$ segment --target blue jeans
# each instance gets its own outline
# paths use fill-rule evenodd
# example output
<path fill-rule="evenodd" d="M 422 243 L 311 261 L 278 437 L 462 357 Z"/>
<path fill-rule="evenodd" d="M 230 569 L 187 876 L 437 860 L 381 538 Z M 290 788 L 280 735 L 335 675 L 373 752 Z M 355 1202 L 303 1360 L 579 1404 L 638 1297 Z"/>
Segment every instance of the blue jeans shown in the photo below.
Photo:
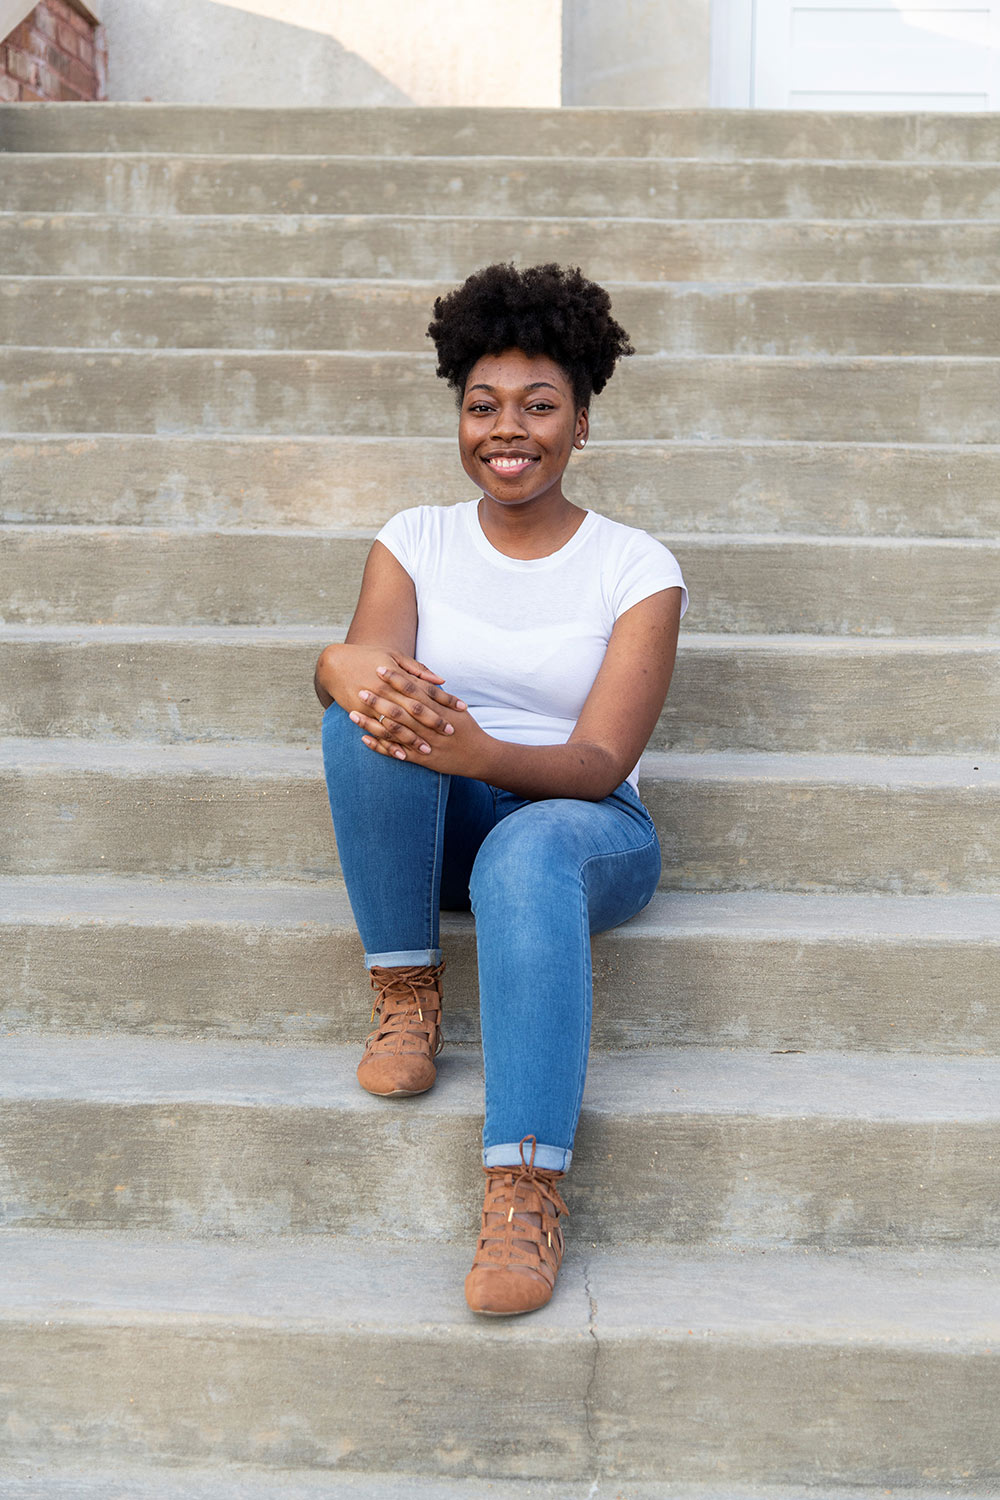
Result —
<path fill-rule="evenodd" d="M 589 934 L 616 926 L 644 908 L 655 890 L 660 872 L 660 848 L 653 821 L 635 791 L 626 781 L 601 802 L 554 798 L 534 802 L 479 781 L 437 773 L 425 765 L 386 757 L 368 750 L 344 709 L 333 703 L 322 720 L 324 764 L 339 856 L 368 967 L 439 963 L 439 909 L 471 909 L 475 915 L 486 1088 L 483 1162 L 486 1166 L 518 1164 L 520 1141 L 528 1134 L 537 1137 L 536 1166 L 559 1170 L 568 1168 L 583 1094 L 590 1037 L 592 980 Z"/>

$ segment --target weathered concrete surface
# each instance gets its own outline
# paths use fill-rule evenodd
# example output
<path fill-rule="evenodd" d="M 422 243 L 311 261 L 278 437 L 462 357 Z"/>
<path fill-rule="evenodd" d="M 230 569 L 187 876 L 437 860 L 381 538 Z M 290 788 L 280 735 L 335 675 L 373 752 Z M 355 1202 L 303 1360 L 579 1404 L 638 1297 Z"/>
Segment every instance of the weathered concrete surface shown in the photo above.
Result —
<path fill-rule="evenodd" d="M 816 212 L 994 213 L 998 118 L 757 115 L 345 116 L 168 110 L 33 111 L 5 123 L 67 154 L 0 158 L 0 177 L 59 186 L 58 212 L 0 212 L 0 301 L 12 337 L 37 347 L 7 356 L 9 433 L 0 443 L 4 514 L 52 531 L 7 532 L 3 607 L 22 620 L 0 639 L 7 729 L 88 737 L 7 744 L 0 847 L 10 875 L 0 882 L 2 1212 L 13 1222 L 117 1227 L 58 1235 L 15 1228 L 6 1233 L 0 1411 L 12 1463 L 91 1469 L 86 1500 L 103 1473 L 152 1464 L 128 1499 L 222 1496 L 249 1474 L 254 1500 L 329 1477 L 329 1492 L 475 1500 L 523 1479 L 565 1500 L 780 1500 L 834 1498 L 828 1484 L 990 1495 L 1000 1482 L 996 1436 L 998 946 L 997 713 L 995 557 L 1000 514 L 995 220 L 812 220 Z M 353 1079 L 369 996 L 336 867 L 307 683 L 317 635 L 349 610 L 359 556 L 376 525 L 403 504 L 468 495 L 453 454 L 454 407 L 418 356 L 431 292 L 491 259 L 566 260 L 616 284 L 616 307 L 644 350 L 596 407 L 598 441 L 570 476 L 573 498 L 674 539 L 695 598 L 670 704 L 643 782 L 664 836 L 666 887 L 640 919 L 595 941 L 595 1055 L 570 1196 L 569 1252 L 552 1308 L 517 1327 L 476 1326 L 460 1298 L 480 1202 L 478 1039 L 472 920 L 445 916 L 447 1046 L 437 1089 L 403 1111 L 359 1093 Z M 238 162 L 78 155 L 118 131 L 119 144 L 181 152 L 289 152 Z M 358 152 L 365 213 L 322 215 L 340 170 L 328 150 Z M 531 216 L 564 173 L 566 187 L 608 205 L 599 219 Z M 147 206 L 141 218 L 64 212 L 71 201 Z M 448 161 L 365 162 L 381 131 L 384 154 L 446 150 Z M 491 186 L 482 143 L 525 176 Z M 234 651 L 256 664 L 253 696 L 225 664 Z M 587 158 L 702 154 L 716 163 Z M 190 1231 L 187 1246 L 150 1238 L 150 1226 Z M 19 286 L 15 273 L 96 279 Z M 872 166 L 830 166 L 837 143 Z M 796 217 L 670 219 L 736 211 Z M 984 164 L 943 176 L 949 154 Z M 553 1399 L 523 1406 L 525 1382 Z M 157 276 L 224 280 L 168 287 Z M 324 1230 L 306 1247 L 288 1228 Z"/>
<path fill-rule="evenodd" d="M 0 1064 L 3 1089 L 4 1222 L 28 1227 L 147 1228 L 213 1234 L 316 1232 L 388 1237 L 466 1237 L 479 1208 L 482 1086 L 480 1057 L 454 1048 L 441 1058 L 435 1090 L 406 1105 L 361 1096 L 353 1074 L 359 1050 L 157 1039 L 13 1037 Z M 821 1245 L 1000 1244 L 1000 1209 L 995 1194 L 1000 1059 L 819 1053 L 780 1055 L 688 1047 L 592 1057 L 572 1174 L 572 1222 L 579 1241 Z"/>
<path fill-rule="evenodd" d="M 478 266 L 502 259 L 528 265 L 550 260 L 583 265 L 598 280 L 777 282 L 849 282 L 993 285 L 997 279 L 996 231 L 993 223 L 739 220 L 675 221 L 651 218 L 494 218 L 427 216 L 423 208 L 413 216 L 277 214 L 137 217 L 0 212 L 0 262 L 8 274 L 77 275 L 264 276 L 462 279 Z"/>
<path fill-rule="evenodd" d="M 147 154 L 0 153 L 0 192 L 7 210 L 25 213 L 210 214 L 425 214 L 430 203 L 440 211 L 487 219 L 510 216 L 774 219 L 832 219 L 991 220 L 1000 216 L 1000 168 L 994 163 L 909 163 L 765 160 L 736 162 L 568 157 L 557 160 L 494 154 L 411 158 L 339 156 L 175 156 Z"/>
<path fill-rule="evenodd" d="M 1000 126 L 996 114 L 911 112 L 876 113 L 768 110 L 562 108 L 551 110 L 477 108 L 386 109 L 178 107 L 172 105 L 101 102 L 80 113 L 65 105 L 32 106 L 0 105 L 0 129 L 7 151 L 287 154 L 328 156 L 333 142 L 342 154 L 406 156 L 487 155 L 501 141 L 506 152 L 521 156 L 685 157 L 728 160 L 768 157 L 890 161 L 995 162 L 1000 154 Z"/>
<path fill-rule="evenodd" d="M 439 1246 L 335 1248 L 322 1241 L 243 1245 L 18 1233 L 8 1236 L 7 1361 L 14 1377 L 5 1398 L 16 1457 L 71 1450 L 106 1461 L 109 1448 L 128 1460 L 385 1470 L 371 1409 L 393 1408 L 395 1463 L 428 1475 L 537 1476 L 592 1483 L 597 1474 L 623 1482 L 671 1472 L 672 1482 L 707 1481 L 733 1496 L 752 1481 L 814 1483 L 816 1443 L 841 1483 L 886 1483 L 991 1492 L 998 1475 L 992 1419 L 998 1397 L 996 1255 L 663 1252 L 652 1267 L 635 1254 L 569 1251 L 554 1302 L 536 1317 L 502 1325 L 467 1314 L 460 1296 L 468 1252 Z M 521 1409 L 524 1381 L 543 1382 L 553 1399 Z M 446 1407 L 439 1398 L 458 1362 L 466 1376 Z"/>
<path fill-rule="evenodd" d="M 423 438 L 418 448 L 401 438 L 293 437 L 97 434 L 72 436 L 35 434 L 0 437 L 0 495 L 9 522 L 189 527 L 280 526 L 378 528 L 405 500 L 398 481 L 405 462 L 408 496 L 423 498 L 432 493 L 445 504 L 467 499 L 475 493 L 458 464 L 455 437 Z M 1000 531 L 1000 446 L 926 445 L 760 441 L 620 442 L 605 439 L 573 457 L 566 488 L 576 502 L 647 530 L 668 526 L 675 532 L 806 533 L 820 535 L 966 536 L 994 539 Z"/>
<path fill-rule="evenodd" d="M 353 614 L 372 534 L 333 531 L 168 529 L 29 525 L 5 528 L 0 567 L 0 618 L 7 624 L 93 623 L 180 626 L 313 626 L 329 632 L 346 628 Z M 1000 541 L 980 539 L 815 538 L 659 532 L 681 563 L 692 601 L 684 623 L 685 632 L 765 633 L 872 638 L 902 636 L 1000 638 Z"/>
<path fill-rule="evenodd" d="M 592 941 L 595 995 L 592 1042 L 596 1050 L 675 1045 L 883 1052 L 1000 1053 L 1000 1008 L 990 1000 L 1000 962 L 1000 907 L 995 897 L 816 897 L 759 892 L 706 896 L 660 892 L 638 918 Z M 371 992 L 343 887 L 117 878 L 91 876 L 0 880 L 0 1024 L 6 1032 L 93 1032 L 358 1045 L 369 1023 Z M 442 934 L 447 961 L 445 1031 L 449 1042 L 479 1044 L 478 989 L 472 919 L 466 914 L 443 913 Z"/>
<path fill-rule="evenodd" d="M 434 372 L 434 356 L 411 354 L 165 351 L 90 352 L 19 349 L 0 350 L 0 420 L 10 432 L 258 433 L 275 435 L 452 436 L 455 423 L 454 401 Z M 626 361 L 594 408 L 594 435 L 599 439 L 699 438 L 976 443 L 1000 443 L 1000 361 L 986 358 L 904 359 L 788 359 L 759 356 L 636 356 Z"/>
<path fill-rule="evenodd" d="M 28 1461 L 18 1467 L 17 1474 L 0 1470 L 5 1500 L 312 1500 L 319 1494 L 327 1500 L 474 1500 L 482 1500 L 484 1481 L 424 1477 L 406 1473 L 351 1474 L 342 1470 L 267 1471 L 260 1466 L 228 1465 L 221 1470 L 120 1466 L 114 1471 L 54 1471 L 50 1461 L 43 1468 Z M 727 1484 L 721 1488 L 708 1484 L 606 1479 L 599 1477 L 590 1480 L 585 1491 L 590 1500 L 803 1500 L 801 1486 Z M 488 1480 L 488 1500 L 566 1500 L 565 1482 L 560 1480 Z M 823 1500 L 871 1500 L 871 1490 L 825 1485 L 815 1494 Z M 893 1500 L 950 1500 L 957 1492 L 902 1489 L 894 1485 Z M 961 1493 L 976 1500 L 971 1490 Z"/>
<path fill-rule="evenodd" d="M 1000 753 L 1000 641 L 829 639 L 801 636 L 683 634 L 669 697 L 650 742 L 653 749 L 900 754 Z M 67 626 L 0 626 L 0 677 L 8 685 L 0 706 L 0 733 L 12 735 L 135 738 L 150 742 L 269 740 L 298 745 L 317 741 L 320 711 L 311 683 L 318 650 L 340 632 L 299 629 Z"/>
<path fill-rule="evenodd" d="M 426 332 L 434 299 L 455 283 L 308 279 L 59 278 L 1 276 L 0 311 L 8 343 L 15 345 L 132 348 L 191 348 L 425 351 L 429 346 Z M 624 324 L 638 353 L 884 356 L 1000 355 L 1000 291 L 995 288 L 785 284 L 739 289 L 656 283 L 609 285 L 615 316 Z"/>
<path fill-rule="evenodd" d="M 854 890 L 897 894 L 992 893 L 1000 892 L 1000 870 L 994 834 L 1000 764 L 964 757 L 883 757 L 652 753 L 645 756 L 641 789 L 658 825 L 663 849 L 662 888 L 705 889 Z M 216 874 L 242 878 L 315 879 L 338 873 L 318 749 L 257 744 L 166 746 L 11 738 L 0 742 L 0 783 L 3 789 L 1 873 L 32 875 L 86 872 Z M 421 774 L 421 767 L 400 766 L 402 774 Z"/>

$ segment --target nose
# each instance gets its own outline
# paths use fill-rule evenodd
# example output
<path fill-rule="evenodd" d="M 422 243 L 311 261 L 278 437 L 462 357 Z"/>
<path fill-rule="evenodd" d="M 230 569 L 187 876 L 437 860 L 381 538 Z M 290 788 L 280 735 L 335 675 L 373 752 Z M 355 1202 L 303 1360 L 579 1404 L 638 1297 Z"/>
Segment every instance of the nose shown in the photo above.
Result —
<path fill-rule="evenodd" d="M 525 436 L 525 425 L 519 404 L 515 402 L 510 402 L 499 405 L 496 412 L 491 435 L 499 441 L 509 442 L 515 438 Z"/>

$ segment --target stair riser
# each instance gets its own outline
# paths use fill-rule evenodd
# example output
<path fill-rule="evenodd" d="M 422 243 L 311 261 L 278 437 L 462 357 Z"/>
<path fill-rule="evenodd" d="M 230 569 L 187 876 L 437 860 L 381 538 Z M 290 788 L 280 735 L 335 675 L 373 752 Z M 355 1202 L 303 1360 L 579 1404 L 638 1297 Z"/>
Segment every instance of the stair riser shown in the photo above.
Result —
<path fill-rule="evenodd" d="M 0 130 L 9 152 L 120 152 L 330 155 L 331 144 L 344 155 L 487 155 L 498 148 L 518 156 L 687 157 L 734 160 L 758 157 L 923 161 L 994 162 L 1000 157 L 1000 130 L 991 114 L 853 114 L 748 110 L 657 110 L 442 108 L 343 109 L 327 108 L 267 109 L 115 104 L 91 106 L 83 118 L 64 108 L 25 112 L 14 106 L 0 106 Z"/>
<path fill-rule="evenodd" d="M 514 215 L 563 217 L 596 216 L 676 218 L 987 220 L 1000 218 L 1000 171 L 994 163 L 903 164 L 782 161 L 727 162 L 566 158 L 557 162 L 512 156 L 431 158 L 300 157 L 296 158 L 93 155 L 7 155 L 0 159 L 0 189 L 6 209 L 21 212 L 89 212 L 133 215 L 198 214 L 426 214 L 430 207 L 437 213 L 490 218 Z"/>
<path fill-rule="evenodd" d="M 1000 1012 L 986 1001 L 1000 964 L 999 942 L 828 938 L 809 941 L 777 936 L 736 937 L 722 930 L 698 934 L 646 933 L 633 926 L 594 938 L 594 1009 L 592 1045 L 596 1051 L 655 1046 L 731 1046 L 767 1050 L 918 1051 L 944 1053 L 1000 1052 Z M 7 1033 L 47 1030 L 64 1034 L 116 1031 L 123 1034 L 361 1045 L 370 1017 L 371 992 L 354 929 L 306 921 L 291 928 L 205 921 L 193 905 L 191 923 L 136 925 L 113 916 L 88 926 L 61 920 L 4 925 L 0 954 L 0 1024 Z M 445 1033 L 449 1043 L 480 1043 L 474 937 L 467 924 L 444 916 L 442 930 L 447 963 Z"/>
<path fill-rule="evenodd" d="M 8 1226 L 222 1234 L 327 1233 L 462 1240 L 475 1232 L 481 1200 L 481 1116 L 454 1105 L 438 1114 L 432 1094 L 422 1107 L 287 1109 L 254 1101 L 232 1106 L 189 1100 L 124 1104 L 56 1098 L 6 1102 L 0 1133 L 6 1171 L 2 1220 Z M 652 1100 L 640 1119 L 590 1111 L 585 1103 L 575 1144 L 570 1233 L 575 1244 L 639 1241 L 833 1247 L 922 1244 L 1000 1245 L 1000 1212 L 995 1191 L 997 1120 L 935 1121 L 748 1116 L 710 1110 L 662 1112 Z M 441 1059 L 439 1088 L 447 1098 L 448 1061 Z"/>
<path fill-rule="evenodd" d="M 82 534 L 69 527 L 6 531 L 0 563 L 0 619 L 11 624 L 93 623 L 178 626 L 303 625 L 334 633 L 350 624 L 372 536 L 312 536 L 108 530 Z M 971 636 L 1000 638 L 1000 542 L 945 543 L 784 541 L 678 536 L 664 538 L 679 558 L 693 600 L 684 624 L 687 631 L 848 636 Z"/>
<path fill-rule="evenodd" d="M 1000 649 L 896 649 L 859 655 L 849 649 L 807 653 L 721 644 L 707 648 L 692 637 L 681 649 L 667 705 L 649 743 L 655 749 L 911 754 L 1000 754 Z M 187 644 L 97 641 L 67 642 L 0 640 L 0 679 L 8 685 L 0 705 L 0 733 L 19 736 L 114 736 L 163 743 L 217 739 L 316 744 L 320 710 L 311 685 L 314 666 L 322 642 L 285 644 L 247 639 L 232 643 Z M 233 663 L 252 658 L 253 693 L 247 694 L 245 673 Z"/>
<path fill-rule="evenodd" d="M 16 522 L 147 524 L 165 526 L 279 526 L 378 528 L 399 506 L 403 497 L 393 478 L 406 465 L 407 493 L 416 500 L 432 494 L 444 504 L 467 499 L 474 493 L 459 465 L 454 436 L 414 444 L 402 439 L 302 438 L 294 441 L 113 435 L 101 436 L 0 438 L 0 481 L 6 518 Z M 739 446 L 722 443 L 621 446 L 599 442 L 574 458 L 566 488 L 577 503 L 646 529 L 669 527 L 688 532 L 934 535 L 994 538 L 1000 533 L 1000 449 L 784 445 Z"/>
<path fill-rule="evenodd" d="M 418 216 L 405 218 L 358 215 L 346 217 L 280 215 L 234 219 L 217 215 L 197 220 L 163 216 L 146 218 L 0 213 L 0 263 L 8 275 L 367 277 L 461 281 L 475 268 L 495 261 L 580 263 L 597 280 L 783 282 L 848 282 L 992 285 L 997 282 L 997 230 L 993 223 L 913 223 L 726 221 L 499 219 Z"/>
<path fill-rule="evenodd" d="M 120 354 L 13 350 L 0 357 L 0 423 L 10 432 L 254 433 L 279 435 L 452 436 L 456 409 L 448 391 L 434 375 L 432 356 L 394 355 L 124 352 Z M 1000 361 L 789 361 L 743 358 L 707 360 L 640 357 L 628 362 L 596 404 L 595 433 L 598 439 L 703 438 L 713 437 L 856 441 L 1000 443 Z"/>
<path fill-rule="evenodd" d="M 620 1482 L 671 1473 L 671 1479 L 743 1484 L 758 1481 L 887 1485 L 954 1484 L 957 1493 L 988 1491 L 998 1476 L 992 1428 L 1000 1392 L 995 1357 L 990 1352 L 787 1343 L 689 1337 L 686 1329 L 611 1335 L 581 1343 L 562 1339 L 510 1340 L 506 1324 L 479 1340 L 363 1330 L 263 1327 L 223 1321 L 192 1329 L 174 1324 L 53 1322 L 47 1329 L 25 1320 L 11 1323 L 4 1346 L 11 1375 L 7 1405 L 11 1456 L 36 1462 L 56 1452 L 108 1462 L 116 1453 L 129 1462 L 251 1464 L 270 1469 L 400 1471 L 492 1480 L 530 1476 L 590 1486 L 596 1465 Z M 525 1389 L 547 1393 L 544 1401 L 523 1402 Z M 715 1414 L 706 1431 L 705 1404 Z M 372 1418 L 391 1410 L 391 1422 Z"/>
<path fill-rule="evenodd" d="M 446 293 L 452 283 L 318 286 L 309 281 L 258 283 L 87 281 L 13 278 L 0 283 L 0 311 L 9 344 L 28 346 L 295 350 L 427 350 L 427 327 L 434 297 Z M 611 287 L 615 315 L 627 329 L 639 353 L 869 356 L 882 355 L 1000 355 L 1000 294 L 986 290 L 785 286 L 744 291 Z"/>
<path fill-rule="evenodd" d="M 1000 892 L 1000 871 L 996 858 L 996 793 L 993 784 L 977 785 L 970 765 L 968 787 L 858 785 L 768 778 L 645 780 L 641 789 L 659 828 L 663 847 L 662 888 L 706 890 L 848 890 L 908 894 Z M 338 872 L 317 749 L 315 776 L 251 774 L 238 778 L 204 772 L 121 775 L 52 767 L 25 774 L 7 770 L 0 780 L 3 809 L 0 873 L 18 875 L 86 872 L 203 874 L 298 879 L 326 878 Z"/>

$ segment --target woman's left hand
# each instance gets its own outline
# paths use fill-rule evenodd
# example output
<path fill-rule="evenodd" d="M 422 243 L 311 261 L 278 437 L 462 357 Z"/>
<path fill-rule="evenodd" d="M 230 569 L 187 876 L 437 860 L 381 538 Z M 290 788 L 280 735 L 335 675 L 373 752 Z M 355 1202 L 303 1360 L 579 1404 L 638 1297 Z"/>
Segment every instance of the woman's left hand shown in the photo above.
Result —
<path fill-rule="evenodd" d="M 428 695 L 425 684 L 397 667 L 386 666 L 377 668 L 380 684 L 376 690 L 363 690 L 358 694 L 366 704 L 367 713 L 353 711 L 349 717 L 364 731 L 363 742 L 376 753 L 425 764 L 445 774 L 458 774 L 482 779 L 482 766 L 490 740 L 463 705 L 454 711 L 444 709 Z"/>

